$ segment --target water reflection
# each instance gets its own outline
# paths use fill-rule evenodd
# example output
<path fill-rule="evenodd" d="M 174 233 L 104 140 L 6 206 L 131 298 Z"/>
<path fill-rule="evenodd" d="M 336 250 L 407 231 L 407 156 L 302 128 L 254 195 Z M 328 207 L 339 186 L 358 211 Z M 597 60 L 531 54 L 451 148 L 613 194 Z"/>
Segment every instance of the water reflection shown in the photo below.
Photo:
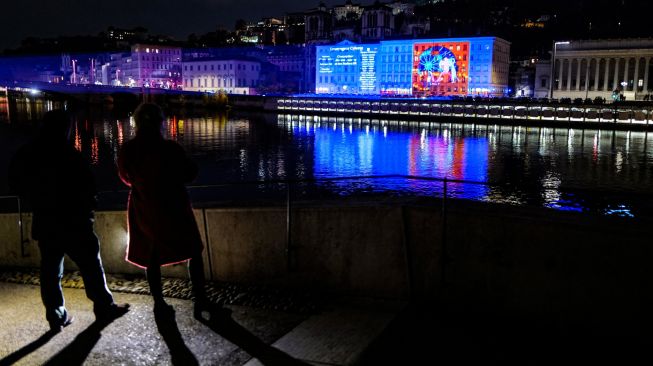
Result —
<path fill-rule="evenodd" d="M 65 108 L 65 102 L 31 96 L 17 99 L 12 98 L 10 103 L 6 96 L 0 96 L 0 120 L 7 123 L 12 122 L 31 122 L 40 120 L 42 118 L 43 114 L 54 109 L 61 109 Z"/>
<path fill-rule="evenodd" d="M 466 124 L 391 121 L 370 119 L 280 115 L 277 122 L 292 133 L 295 140 L 310 139 L 315 141 L 315 177 L 323 177 L 364 175 L 403 174 L 487 182 L 494 185 L 486 187 L 470 185 L 451 185 L 452 196 L 486 201 L 543 206 L 562 210 L 599 212 L 624 216 L 651 212 L 651 187 L 653 151 L 647 143 L 648 134 L 644 132 L 624 132 L 534 127 L 489 126 Z M 341 182 L 328 185 L 344 194 L 362 190 L 371 191 L 391 190 L 406 193 L 433 195 L 443 191 L 440 184 L 412 181 L 388 181 L 379 182 Z"/>
<path fill-rule="evenodd" d="M 487 177 L 488 144 L 486 139 L 474 138 L 452 137 L 448 130 L 429 130 L 425 128 L 409 132 L 393 129 L 388 121 L 368 121 L 348 119 L 343 120 L 324 118 L 297 120 L 280 116 L 280 124 L 286 127 L 292 134 L 294 139 L 313 139 L 315 145 L 313 174 L 317 178 L 381 175 L 406 175 L 434 177 L 485 182 Z M 331 188 L 337 189 L 342 193 L 352 193 L 356 191 L 385 191 L 389 190 L 424 195 L 439 195 L 442 191 L 442 183 L 400 179 L 368 180 L 363 179 L 355 182 L 341 181 L 330 183 Z M 453 196 L 472 199 L 485 199 L 487 187 L 480 185 L 449 184 Z"/>
<path fill-rule="evenodd" d="M 487 182 L 491 185 L 451 184 L 447 186 L 450 196 L 477 200 L 542 206 L 561 210 L 588 211 L 624 216 L 652 215 L 653 203 L 653 151 L 646 132 L 622 132 L 557 128 L 463 124 L 313 116 L 251 114 L 194 116 L 180 111 L 170 113 L 163 127 L 164 136 L 182 144 L 201 167 L 196 185 L 209 185 L 221 182 L 284 179 L 289 178 L 302 179 L 397 174 Z M 80 114 L 76 115 L 75 146 L 92 162 L 100 191 L 111 191 L 125 188 L 118 179 L 115 164 L 120 147 L 135 135 L 134 119 Z M 386 192 L 402 195 L 441 196 L 443 188 L 441 183 L 406 179 L 366 180 L 358 179 L 304 185 L 298 194 L 356 195 Z M 264 197 L 283 191 L 283 187 L 259 185 L 220 193 L 195 193 L 194 198 L 201 201 L 217 201 L 226 197 L 233 200 L 257 195 Z M 50 107 L 47 103 L 38 103 L 41 112 Z M 5 157 L 13 152 L 1 146 Z M 22 113 L 28 113 L 26 102 Z"/>

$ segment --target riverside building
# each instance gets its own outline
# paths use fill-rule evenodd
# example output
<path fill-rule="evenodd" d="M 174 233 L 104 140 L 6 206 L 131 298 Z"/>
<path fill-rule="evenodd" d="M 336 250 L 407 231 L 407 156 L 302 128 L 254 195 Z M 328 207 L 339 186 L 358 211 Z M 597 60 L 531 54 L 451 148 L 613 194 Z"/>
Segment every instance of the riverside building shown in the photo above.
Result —
<path fill-rule="evenodd" d="M 477 95 L 482 96 L 504 96 L 508 91 L 510 42 L 494 37 L 476 37 L 470 38 L 384 40 L 377 43 L 357 44 L 346 40 L 334 45 L 316 46 L 316 58 L 315 93 L 320 94 L 412 96 L 416 97 Z"/>
<path fill-rule="evenodd" d="M 209 92 L 211 93 L 222 91 L 231 94 L 255 94 L 255 89 L 259 84 L 261 65 L 259 61 L 251 59 L 244 59 L 231 58 L 227 59 L 211 58 L 207 58 L 188 61 L 184 61 L 182 74 L 183 78 L 183 89 L 189 91 Z"/>
<path fill-rule="evenodd" d="M 614 40 L 594 40 L 555 42 L 552 51 L 554 63 L 554 68 L 549 62 L 548 67 L 537 68 L 535 81 L 536 85 L 536 97 L 571 98 L 592 98 L 600 97 L 608 99 L 617 94 L 622 94 L 628 100 L 641 100 L 653 92 L 653 62 L 653 39 L 616 39 Z M 548 82 L 553 79 L 553 83 Z"/>
<path fill-rule="evenodd" d="M 173 89 L 177 89 L 180 85 L 181 81 L 181 48 L 156 45 L 136 44 L 131 48 L 131 55 L 123 59 L 122 65 L 118 72 L 122 85 L 141 87 L 147 87 Z"/>

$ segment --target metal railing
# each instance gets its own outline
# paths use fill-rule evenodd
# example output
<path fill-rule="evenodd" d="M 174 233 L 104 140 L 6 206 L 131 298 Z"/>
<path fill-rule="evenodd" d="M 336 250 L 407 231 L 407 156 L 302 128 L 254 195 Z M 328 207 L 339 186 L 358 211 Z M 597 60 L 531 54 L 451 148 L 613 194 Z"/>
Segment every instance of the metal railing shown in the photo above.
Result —
<path fill-rule="evenodd" d="M 23 226 L 23 212 L 22 205 L 20 197 L 16 196 L 0 196 L 0 200 L 15 200 L 18 213 L 18 224 L 17 222 L 19 233 L 21 254 L 22 258 L 27 257 L 27 253 L 26 244 L 30 241 L 25 238 Z"/>

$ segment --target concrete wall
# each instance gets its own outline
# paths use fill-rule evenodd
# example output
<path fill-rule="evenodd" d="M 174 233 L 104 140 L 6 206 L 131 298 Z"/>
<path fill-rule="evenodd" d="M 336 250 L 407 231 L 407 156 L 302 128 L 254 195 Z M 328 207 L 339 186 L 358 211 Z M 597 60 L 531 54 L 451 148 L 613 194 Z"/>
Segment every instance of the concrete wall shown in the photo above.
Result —
<path fill-rule="evenodd" d="M 441 300 L 456 308 L 542 320 L 554 325 L 599 324 L 607 330 L 609 326 L 635 328 L 653 325 L 649 309 L 653 304 L 653 248 L 650 244 L 650 221 L 600 217 L 542 209 L 524 208 L 452 201 L 444 217 L 440 207 L 390 205 L 297 207 L 293 212 L 291 252 L 287 258 L 286 213 L 284 208 L 233 208 L 196 210 L 198 225 L 207 246 L 205 253 L 207 275 L 217 280 L 297 286 L 361 295 L 400 298 L 413 297 Z M 127 236 L 125 212 L 102 212 L 97 214 L 96 230 L 102 246 L 102 255 L 107 272 L 136 273 L 142 271 L 124 261 Z M 38 266 L 38 251 L 33 241 L 27 245 L 29 257 L 21 258 L 16 214 L 0 215 L 0 266 Z M 175 266 L 165 269 L 168 276 L 186 276 L 185 266 Z M 25 228 L 29 231 L 29 216 Z"/>
<path fill-rule="evenodd" d="M 100 241 L 101 255 L 105 271 L 109 273 L 132 274 L 142 274 L 144 270 L 125 261 L 128 240 L 126 212 L 100 212 L 96 214 L 95 231 Z M 21 249 L 20 233 L 18 225 L 19 214 L 0 214 L 0 266 L 11 267 L 29 267 L 34 268 L 39 267 L 40 255 L 37 242 L 31 239 L 31 229 L 32 219 L 30 213 L 23 213 L 23 220 L 24 246 L 26 257 Z M 183 277 L 187 275 L 186 264 L 165 267 L 162 272 L 164 276 L 177 277 Z M 76 270 L 77 268 L 71 260 L 67 259 L 64 263 L 67 270 Z M 203 227 L 203 219 L 201 211 L 196 211 L 196 218 L 198 222 L 198 226 Z M 202 240 L 206 240 L 202 232 Z"/>
<path fill-rule="evenodd" d="M 211 243 L 210 254 L 214 277 L 221 280 L 243 282 L 282 284 L 293 286 L 308 286 L 376 296 L 399 297 L 406 295 L 406 272 L 400 221 L 400 210 L 386 207 L 378 208 L 301 208 L 293 211 L 292 245 L 289 257 L 287 255 L 286 210 L 278 208 L 256 209 L 219 209 L 207 210 L 208 234 Z M 292 267 L 288 271 L 288 259 Z"/>
<path fill-rule="evenodd" d="M 492 312 L 518 315 L 526 319 L 537 318 L 547 323 L 562 327 L 591 324 L 598 325 L 603 329 L 625 328 L 632 329 L 651 325 L 650 307 L 653 303 L 653 268 L 650 264 L 653 259 L 653 248 L 649 243 L 651 234 L 650 223 L 610 218 L 591 217 L 550 211 L 535 212 L 515 209 L 501 213 L 472 210 L 459 211 L 452 209 L 448 218 L 447 247 L 451 257 L 446 273 L 446 287 L 453 290 L 447 294 L 459 307 L 469 307 Z"/>

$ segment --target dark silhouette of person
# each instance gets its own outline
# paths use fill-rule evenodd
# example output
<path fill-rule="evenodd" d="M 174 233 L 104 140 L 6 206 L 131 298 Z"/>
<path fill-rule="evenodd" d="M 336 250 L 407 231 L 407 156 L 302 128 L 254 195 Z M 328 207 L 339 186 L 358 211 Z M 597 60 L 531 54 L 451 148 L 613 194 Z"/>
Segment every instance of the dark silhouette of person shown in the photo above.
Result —
<path fill-rule="evenodd" d="M 32 238 L 38 241 L 41 255 L 40 279 L 42 300 L 46 311 L 46 318 L 52 331 L 59 331 L 73 321 L 66 308 L 61 283 L 63 272 L 64 254 L 68 255 L 79 267 L 84 283 L 87 297 L 94 302 L 94 312 L 97 320 L 110 322 L 128 311 L 129 304 L 116 304 L 107 286 L 101 259 L 99 242 L 93 228 L 96 203 L 95 181 L 89 166 L 79 151 L 74 148 L 70 140 L 72 121 L 66 112 L 56 109 L 45 114 L 38 134 L 34 140 L 19 149 L 11 161 L 9 171 L 9 182 L 11 190 L 30 203 L 33 211 Z"/>
<path fill-rule="evenodd" d="M 210 312 L 212 317 L 215 311 L 226 313 L 229 311 L 210 304 L 205 293 L 204 266 L 202 256 L 203 246 L 202 242 L 185 184 L 195 179 L 198 172 L 196 164 L 188 158 L 182 147 L 174 141 L 164 139 L 161 133 L 161 128 L 164 117 L 161 109 L 156 104 L 144 103 L 137 108 L 134 114 L 137 131 L 135 137 L 124 145 L 119 155 L 118 162 L 119 174 L 124 183 L 131 188 L 128 203 L 129 240 L 126 261 L 146 269 L 146 275 L 154 301 L 154 314 L 174 313 L 172 307 L 166 303 L 163 296 L 160 267 L 187 261 L 194 299 L 194 316 L 200 320 L 204 311 Z"/>

